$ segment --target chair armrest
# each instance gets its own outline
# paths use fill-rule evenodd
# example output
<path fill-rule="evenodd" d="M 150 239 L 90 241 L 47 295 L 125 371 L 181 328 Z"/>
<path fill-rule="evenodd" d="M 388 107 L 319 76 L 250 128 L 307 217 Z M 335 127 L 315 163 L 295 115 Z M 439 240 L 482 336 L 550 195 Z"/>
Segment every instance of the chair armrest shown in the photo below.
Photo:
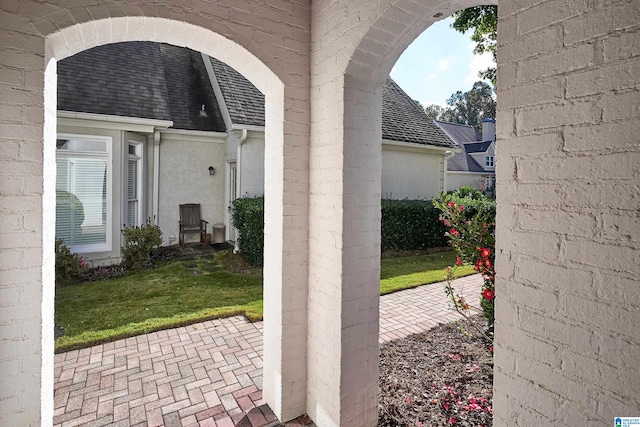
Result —
<path fill-rule="evenodd" d="M 202 220 L 201 218 L 201 228 L 202 230 L 203 228 L 205 235 L 207 231 L 207 227 L 208 221 Z"/>

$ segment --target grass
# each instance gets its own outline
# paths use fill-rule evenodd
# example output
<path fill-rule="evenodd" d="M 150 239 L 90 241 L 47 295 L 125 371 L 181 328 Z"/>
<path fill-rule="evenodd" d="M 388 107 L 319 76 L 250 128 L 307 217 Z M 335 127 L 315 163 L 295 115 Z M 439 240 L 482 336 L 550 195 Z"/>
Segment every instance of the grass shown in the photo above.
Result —
<path fill-rule="evenodd" d="M 224 269 L 226 253 L 217 253 L 209 259 L 198 259 L 187 262 L 188 268 L 180 261 L 175 261 L 155 269 L 104 281 L 56 288 L 55 314 L 56 324 L 64 328 L 65 335 L 57 339 L 55 345 L 56 352 L 66 351 L 145 333 L 194 323 L 215 318 L 244 315 L 253 321 L 262 319 L 262 276 L 260 270 L 252 270 L 250 274 L 236 274 Z M 446 273 L 446 266 L 455 264 L 455 255 L 452 251 L 432 254 L 385 259 L 381 260 L 381 295 L 429 283 L 442 281 Z M 460 267 L 457 272 L 459 276 L 473 274 L 472 267 Z M 204 274 L 195 275 L 191 263 Z"/>
<path fill-rule="evenodd" d="M 446 267 L 455 265 L 456 259 L 455 251 L 448 251 L 423 255 L 382 259 L 381 262 L 381 273 L 380 294 L 383 295 L 426 284 L 443 281 L 446 276 Z M 474 273 L 472 266 L 462 266 L 457 269 L 456 274 L 460 278 Z"/>

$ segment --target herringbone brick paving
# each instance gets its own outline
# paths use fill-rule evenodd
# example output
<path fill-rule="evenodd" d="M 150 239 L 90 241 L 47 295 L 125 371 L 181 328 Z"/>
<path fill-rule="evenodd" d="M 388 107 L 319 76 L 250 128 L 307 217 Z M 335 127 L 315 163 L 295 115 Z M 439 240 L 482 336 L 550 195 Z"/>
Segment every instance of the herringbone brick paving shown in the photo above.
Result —
<path fill-rule="evenodd" d="M 55 355 L 54 427 L 86 426 L 144 426 L 221 427 L 234 426 L 250 409 L 262 405 L 262 322 L 250 323 L 243 316 L 208 321 L 184 327 L 150 333 L 88 348 Z M 380 342 L 396 339 L 459 318 L 447 306 L 441 282 L 380 297 Z M 472 303 L 483 282 L 478 275 L 456 280 L 456 288 L 464 293 Z"/>

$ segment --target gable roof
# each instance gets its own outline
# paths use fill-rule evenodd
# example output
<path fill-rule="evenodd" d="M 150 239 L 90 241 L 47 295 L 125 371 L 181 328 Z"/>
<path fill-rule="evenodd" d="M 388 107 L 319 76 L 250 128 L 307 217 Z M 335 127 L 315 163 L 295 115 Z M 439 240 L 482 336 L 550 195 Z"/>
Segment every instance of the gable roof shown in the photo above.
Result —
<path fill-rule="evenodd" d="M 58 109 L 60 110 L 165 120 L 172 120 L 176 129 L 225 131 L 226 127 L 202 55 L 189 49 L 152 42 L 125 42 L 105 45 L 93 48 L 60 61 L 58 65 Z M 388 78 L 383 85 L 382 132 L 383 139 L 450 148 L 456 145 L 392 79 Z M 204 56 L 210 60 L 213 73 L 232 123 L 240 125 L 265 126 L 265 97 L 258 89 L 233 68 L 214 58 Z M 201 114 L 201 105 L 205 105 L 206 114 Z"/>
<path fill-rule="evenodd" d="M 461 124 L 439 121 L 435 120 L 434 123 L 444 131 L 455 142 L 456 146 L 463 150 L 457 153 L 447 161 L 447 171 L 466 172 L 493 173 L 493 170 L 487 170 L 472 157 L 469 154 L 486 152 L 494 141 L 482 141 L 482 135 L 473 126 Z"/>
<path fill-rule="evenodd" d="M 224 123 L 200 55 L 191 50 L 170 45 L 148 42 L 127 42 L 100 46 L 84 51 L 58 62 L 58 110 L 144 118 L 173 121 L 176 129 L 211 131 L 225 131 Z M 201 115 L 201 105 L 205 105 L 206 115 Z"/>
<path fill-rule="evenodd" d="M 259 126 L 264 126 L 265 120 L 265 96 L 252 84 L 243 76 L 233 68 L 222 62 L 212 57 L 209 57 L 217 81 L 223 96 L 224 100 L 226 106 L 233 124 Z"/>
<path fill-rule="evenodd" d="M 454 147 L 453 143 L 447 135 L 430 120 L 423 110 L 389 77 L 383 85 L 383 98 L 382 129 L 383 139 L 447 147 Z M 231 119 L 234 124 L 264 126 L 264 95 L 243 76 L 230 66 L 214 58 L 210 58 L 214 73 L 219 85 Z"/>
<path fill-rule="evenodd" d="M 422 108 L 412 99 L 389 77 L 383 85 L 382 107 L 382 129 L 383 139 L 408 142 L 454 148 L 456 146 L 445 133 L 429 119 Z"/>
<path fill-rule="evenodd" d="M 482 140 L 481 133 L 476 130 L 473 126 L 469 125 L 460 124 L 441 121 L 436 120 L 435 122 L 441 129 L 445 131 L 450 138 L 456 143 L 458 144 L 466 142 L 477 142 Z"/>

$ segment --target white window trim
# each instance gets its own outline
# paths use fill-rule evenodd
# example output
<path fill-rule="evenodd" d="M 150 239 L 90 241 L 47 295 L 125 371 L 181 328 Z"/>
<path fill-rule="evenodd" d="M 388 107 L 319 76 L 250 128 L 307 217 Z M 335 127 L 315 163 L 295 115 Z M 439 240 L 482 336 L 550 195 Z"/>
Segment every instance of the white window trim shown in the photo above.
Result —
<path fill-rule="evenodd" d="M 125 162 L 127 171 L 126 177 L 128 178 L 128 175 L 129 160 L 135 160 L 138 162 L 137 173 L 137 186 L 138 214 L 137 223 L 133 225 L 140 225 L 144 224 L 143 205 L 145 203 L 144 196 L 143 176 L 144 162 L 144 143 L 141 141 L 133 140 L 129 140 L 126 147 L 126 157 L 127 161 Z M 128 188 L 124 193 L 124 199 L 125 213 L 128 213 L 128 204 L 129 200 L 128 195 Z M 129 146 L 135 146 L 136 155 L 129 154 Z M 128 186 L 128 179 L 126 181 Z"/>
<path fill-rule="evenodd" d="M 106 239 L 105 243 L 82 245 L 74 245 L 70 246 L 70 251 L 78 253 L 87 253 L 108 252 L 112 250 L 113 212 L 112 196 L 113 190 L 112 175 L 113 177 L 113 142 L 112 137 L 105 136 L 62 133 L 58 133 L 56 139 L 73 139 L 106 142 L 106 151 L 101 153 L 75 150 L 66 150 L 62 151 L 56 150 L 56 159 L 59 153 L 65 157 L 74 157 L 73 154 L 79 154 L 83 157 L 90 158 L 104 158 L 104 154 L 107 153 L 107 169 L 106 174 L 107 180 L 106 187 L 106 201 L 107 205 L 106 212 Z"/>
<path fill-rule="evenodd" d="M 495 157 L 490 155 L 486 155 L 485 158 L 485 167 L 490 168 L 496 167 L 495 166 Z"/>

